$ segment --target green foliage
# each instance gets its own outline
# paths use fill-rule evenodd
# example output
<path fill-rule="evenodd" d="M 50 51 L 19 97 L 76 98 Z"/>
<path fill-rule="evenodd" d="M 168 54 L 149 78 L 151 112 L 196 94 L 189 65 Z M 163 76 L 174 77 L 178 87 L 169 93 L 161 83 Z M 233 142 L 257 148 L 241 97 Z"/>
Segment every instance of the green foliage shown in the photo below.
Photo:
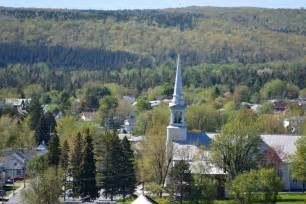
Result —
<path fill-rule="evenodd" d="M 58 204 L 60 203 L 59 198 L 61 194 L 61 182 L 60 178 L 56 175 L 56 170 L 54 169 L 50 169 L 44 173 L 37 176 L 30 181 L 29 188 L 22 192 L 22 199 L 25 204 Z"/>
<path fill-rule="evenodd" d="M 215 140 L 213 140 L 211 149 L 212 153 L 213 161 L 216 165 L 225 170 L 228 174 L 229 181 L 236 176 L 245 171 L 256 167 L 259 154 L 259 147 L 261 140 L 257 124 L 257 118 L 255 114 L 248 110 L 242 110 L 236 115 L 232 118 L 228 120 L 230 121 L 222 128 L 220 135 L 216 136 Z"/>
<path fill-rule="evenodd" d="M 241 86 L 236 86 L 235 89 L 233 96 L 233 98 L 236 104 L 240 104 L 242 102 L 249 102 L 250 100 L 250 91 L 248 87 L 247 86 L 239 85 Z"/>
<path fill-rule="evenodd" d="M 213 204 L 215 199 L 217 198 L 217 194 L 218 186 L 216 180 L 205 175 L 195 175 L 193 179 L 192 196 L 191 196 L 193 201 L 202 204 Z"/>
<path fill-rule="evenodd" d="M 83 133 L 88 128 L 93 135 L 95 137 L 98 130 L 97 126 L 94 123 L 90 122 L 82 122 L 77 120 L 77 117 L 75 117 L 71 115 L 66 115 L 61 118 L 57 120 L 56 132 L 57 132 L 60 138 L 60 142 L 62 145 L 66 139 L 69 142 L 73 140 L 75 135 L 79 134 L 77 133 Z"/>
<path fill-rule="evenodd" d="M 190 198 L 191 193 L 192 189 L 192 177 L 189 165 L 186 161 L 182 160 L 177 162 L 176 162 L 172 168 L 171 169 L 169 175 L 169 183 L 167 186 L 167 188 L 174 199 L 175 199 L 177 195 L 179 195 L 179 199 L 181 204 L 183 200 Z"/>
<path fill-rule="evenodd" d="M 262 89 L 260 91 L 261 97 L 265 99 L 279 99 L 283 98 L 286 94 L 286 84 L 284 81 L 280 80 L 273 80 L 271 81 L 266 83 Z"/>
<path fill-rule="evenodd" d="M 29 110 L 30 118 L 30 128 L 33 130 L 35 130 L 43 114 L 43 111 L 40 103 L 37 97 L 33 97 L 31 101 Z"/>
<path fill-rule="evenodd" d="M 53 134 L 50 139 L 48 147 L 48 151 L 47 155 L 48 157 L 48 161 L 49 165 L 58 166 L 60 161 L 60 154 L 61 154 L 59 138 L 57 134 Z"/>
<path fill-rule="evenodd" d="M 139 163 L 140 173 L 141 180 L 147 182 L 152 182 L 160 186 L 160 190 L 164 185 L 165 180 L 169 167 L 169 162 L 166 156 L 166 128 L 169 123 L 169 110 L 167 106 L 162 106 L 152 109 L 150 119 L 147 126 L 145 136 L 142 145 L 142 150 L 143 148 L 141 160 Z"/>
<path fill-rule="evenodd" d="M 133 195 L 137 184 L 136 176 L 135 163 L 134 153 L 132 149 L 131 150 L 131 145 L 127 138 L 125 136 L 121 142 L 121 145 L 123 154 L 122 159 L 122 166 L 124 166 L 124 167 L 121 171 L 122 177 L 120 183 L 121 181 L 121 190 L 120 190 L 123 197 L 124 198 L 128 195 Z"/>
<path fill-rule="evenodd" d="M 270 102 L 264 102 L 260 108 L 259 110 L 259 114 L 269 114 L 273 112 L 273 104 Z"/>
<path fill-rule="evenodd" d="M 26 98 L 39 97 L 44 91 L 43 87 L 39 84 L 32 84 L 30 85 L 29 85 L 23 88 L 23 92 Z"/>
<path fill-rule="evenodd" d="M 87 129 L 85 133 L 85 141 L 84 150 L 82 156 L 82 160 L 80 170 L 80 193 L 83 197 L 90 196 L 91 199 L 95 199 L 97 197 L 96 176 L 96 168 L 95 164 L 94 151 L 93 140 L 90 134 L 89 129 Z"/>
<path fill-rule="evenodd" d="M 286 127 L 285 129 L 283 125 L 284 115 L 282 114 L 264 114 L 259 116 L 257 121 L 258 129 L 261 133 L 270 134 L 283 134 L 287 133 Z"/>
<path fill-rule="evenodd" d="M 133 134 L 136 135 L 144 135 L 146 133 L 149 123 L 151 115 L 151 112 L 149 111 L 146 111 L 138 113 L 138 116 L 137 114 L 135 125 L 133 129 Z"/>
<path fill-rule="evenodd" d="M 73 179 L 73 188 L 72 188 L 74 196 L 80 196 L 80 191 L 81 173 L 81 168 L 80 164 L 82 163 L 83 147 L 83 139 L 80 133 L 79 133 L 75 136 L 74 141 L 73 148 L 71 154 L 71 172 Z"/>
<path fill-rule="evenodd" d="M 278 192 L 281 190 L 282 186 L 281 178 L 277 176 L 277 175 L 273 169 L 263 169 L 259 170 L 252 170 L 249 172 L 244 173 L 236 177 L 233 181 L 231 185 L 231 193 L 238 202 L 242 204 L 249 204 L 258 202 L 263 203 L 275 203 L 277 198 Z"/>
<path fill-rule="evenodd" d="M 192 105 L 187 108 L 186 117 L 187 125 L 189 130 L 196 130 L 204 132 L 215 132 L 217 126 L 218 116 L 217 110 L 215 108 L 212 104 L 203 104 L 199 105 Z"/>
<path fill-rule="evenodd" d="M 105 138 L 104 148 L 104 153 L 102 163 L 102 167 L 101 165 L 102 171 L 101 170 L 102 177 L 101 186 L 104 190 L 104 195 L 111 198 L 113 201 L 113 197 L 117 195 L 120 195 L 121 186 L 120 179 L 126 175 L 121 174 L 121 170 L 125 167 L 122 166 L 121 159 L 123 155 L 122 149 L 121 146 L 119 139 L 117 135 L 113 133 L 106 133 Z"/>
<path fill-rule="evenodd" d="M 296 143 L 296 149 L 297 147 L 295 154 L 290 156 L 290 161 L 289 165 L 290 171 L 293 177 L 298 180 L 305 183 L 306 181 L 306 173 L 305 175 L 306 169 L 306 136 L 302 136 Z"/>
<path fill-rule="evenodd" d="M 34 177 L 43 173 L 48 167 L 48 158 L 47 160 L 46 156 L 36 156 L 27 162 L 27 173 L 28 173 L 30 177 L 34 178 Z"/>
<path fill-rule="evenodd" d="M 105 96 L 107 96 L 111 94 L 109 89 L 105 87 L 89 86 L 85 91 L 85 102 L 87 107 L 90 108 L 97 109 L 99 106 L 99 100 Z"/>
<path fill-rule="evenodd" d="M 103 127 L 112 128 L 116 129 L 120 125 L 116 120 L 115 113 L 116 115 L 116 109 L 118 106 L 118 100 L 116 97 L 110 96 L 105 96 L 100 100 L 100 104 L 98 112 L 100 123 Z"/>
<path fill-rule="evenodd" d="M 25 120 L 24 122 L 14 119 L 8 116 L 2 116 L 0 119 L 0 139 L 1 137 L 0 149 L 12 147 L 10 148 L 30 148 L 34 146 L 34 135 L 33 131 L 29 128 Z"/>
<path fill-rule="evenodd" d="M 270 61 L 287 61 L 304 58 L 303 43 L 305 39 L 305 15 L 303 10 L 278 10 L 246 8 L 218 8 L 204 7 L 202 8 L 189 8 L 165 10 L 129 11 L 69 11 L 26 9 L 15 10 L 2 8 L 0 22 L 1 26 L 0 34 L 2 56 L 9 52 L 9 54 L 2 63 L 8 64 L 18 62 L 29 63 L 46 61 L 53 66 L 82 67 L 100 69 L 118 68 L 130 66 L 137 66 L 146 67 L 158 62 L 164 62 L 173 55 L 173 49 L 181 52 L 187 64 L 214 63 L 260 63 Z"/>
<path fill-rule="evenodd" d="M 138 98 L 136 102 L 136 111 L 139 113 L 150 109 L 151 107 L 149 101 L 144 98 Z"/>
<path fill-rule="evenodd" d="M 51 134 L 55 133 L 55 129 L 57 125 L 56 121 L 52 113 L 48 112 L 40 116 L 40 120 L 39 120 L 35 129 L 35 134 L 36 144 L 40 144 L 44 142 L 47 144 L 49 143 L 49 140 L 51 136 Z"/>
<path fill-rule="evenodd" d="M 101 177 L 101 181 L 100 185 L 104 190 L 104 195 L 112 199 L 117 195 L 121 195 L 125 199 L 127 195 L 132 195 L 136 187 L 137 182 L 136 178 L 135 163 L 134 154 L 130 146 L 129 142 L 125 137 L 121 142 L 119 139 L 117 134 L 113 132 L 106 132 L 103 136 L 103 151 L 99 153 L 101 158 L 100 169 Z"/>
<path fill-rule="evenodd" d="M 67 173 L 67 172 L 69 165 L 69 154 L 70 150 L 69 145 L 67 141 L 68 140 L 65 140 L 61 149 L 60 160 L 60 164 L 65 173 Z"/>

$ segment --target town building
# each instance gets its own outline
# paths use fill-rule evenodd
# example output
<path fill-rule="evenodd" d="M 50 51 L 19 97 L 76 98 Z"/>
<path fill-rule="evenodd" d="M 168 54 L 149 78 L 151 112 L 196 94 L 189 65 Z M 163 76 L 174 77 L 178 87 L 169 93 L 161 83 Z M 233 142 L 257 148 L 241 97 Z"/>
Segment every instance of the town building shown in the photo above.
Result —
<path fill-rule="evenodd" d="M 192 173 L 199 174 L 206 174 L 218 177 L 226 175 L 226 172 L 210 163 L 209 156 L 209 148 L 217 133 L 189 132 L 186 127 L 185 115 L 186 105 L 184 99 L 182 86 L 181 69 L 178 56 L 178 58 L 173 99 L 169 104 L 170 112 L 170 123 L 167 129 L 167 138 L 166 142 L 167 150 L 167 156 L 172 162 L 171 166 L 173 166 L 176 161 L 183 160 L 189 162 Z M 293 179 L 292 180 L 288 166 L 289 163 L 288 156 L 294 153 L 296 150 L 295 144 L 300 136 L 284 135 L 261 135 L 262 142 L 261 149 L 263 153 L 267 155 L 264 159 L 271 160 L 275 160 L 279 162 L 279 165 L 277 169 L 278 173 L 282 178 L 284 185 L 284 191 L 295 191 L 302 190 L 303 184 Z M 287 104 L 278 101 L 275 108 L 279 111 L 283 111 L 287 108 Z"/>

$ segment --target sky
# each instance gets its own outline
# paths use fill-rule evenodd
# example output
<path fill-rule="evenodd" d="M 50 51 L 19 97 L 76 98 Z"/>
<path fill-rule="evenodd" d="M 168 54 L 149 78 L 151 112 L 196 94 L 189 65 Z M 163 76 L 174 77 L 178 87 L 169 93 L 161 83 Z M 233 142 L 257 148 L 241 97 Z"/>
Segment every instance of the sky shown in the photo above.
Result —
<path fill-rule="evenodd" d="M 0 0 L 0 6 L 15 7 L 24 7 L 47 8 L 58 8 L 81 9 L 115 10 L 120 9 L 145 9 L 168 8 L 178 7 L 195 6 L 206 6 L 229 7 L 254 7 L 277 8 L 295 8 L 306 7 L 306 0 Z"/>

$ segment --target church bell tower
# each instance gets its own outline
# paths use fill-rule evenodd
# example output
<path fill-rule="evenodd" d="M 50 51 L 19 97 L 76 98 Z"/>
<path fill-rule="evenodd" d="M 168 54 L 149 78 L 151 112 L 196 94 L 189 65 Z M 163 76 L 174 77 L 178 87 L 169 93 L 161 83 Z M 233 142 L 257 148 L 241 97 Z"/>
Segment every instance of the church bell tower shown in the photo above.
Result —
<path fill-rule="evenodd" d="M 171 146 L 173 141 L 182 141 L 186 140 L 187 133 L 187 129 L 186 129 L 184 116 L 186 107 L 183 95 L 182 86 L 181 68 L 180 65 L 180 58 L 178 55 L 175 83 L 173 97 L 172 101 L 169 104 L 171 114 L 170 117 L 170 123 L 168 127 L 167 128 L 167 146 Z"/>

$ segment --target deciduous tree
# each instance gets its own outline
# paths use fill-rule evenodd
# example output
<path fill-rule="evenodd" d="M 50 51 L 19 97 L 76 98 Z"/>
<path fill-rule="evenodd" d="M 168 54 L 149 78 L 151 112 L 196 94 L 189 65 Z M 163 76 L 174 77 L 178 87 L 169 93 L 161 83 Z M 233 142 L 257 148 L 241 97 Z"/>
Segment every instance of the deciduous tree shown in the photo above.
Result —
<path fill-rule="evenodd" d="M 221 129 L 221 134 L 216 137 L 212 144 L 212 161 L 226 172 L 227 172 L 230 180 L 242 172 L 249 170 L 256 167 L 258 158 L 260 153 L 259 151 L 259 147 L 261 140 L 257 125 L 257 119 L 255 114 L 248 110 L 241 110 L 237 115 L 230 119 L 228 123 Z"/>

